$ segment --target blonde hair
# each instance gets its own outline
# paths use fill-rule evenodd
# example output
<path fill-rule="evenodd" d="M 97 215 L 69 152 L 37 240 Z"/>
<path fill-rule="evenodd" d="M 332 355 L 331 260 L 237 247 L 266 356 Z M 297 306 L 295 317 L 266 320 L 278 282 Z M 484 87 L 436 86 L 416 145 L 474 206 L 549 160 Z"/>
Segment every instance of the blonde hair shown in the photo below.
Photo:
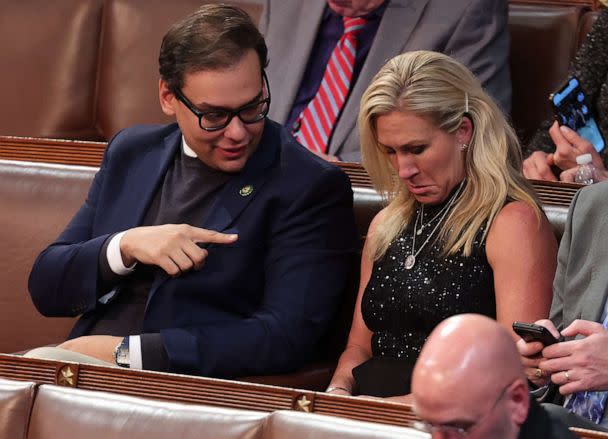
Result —
<path fill-rule="evenodd" d="M 446 255 L 452 255 L 462 249 L 465 256 L 469 256 L 475 239 L 484 223 L 488 225 L 481 238 L 484 241 L 492 221 L 508 200 L 523 201 L 536 211 L 540 226 L 541 212 L 532 188 L 521 173 L 522 163 L 521 149 L 516 135 L 495 103 L 483 90 L 479 82 L 466 67 L 446 55 L 428 51 L 413 51 L 394 57 L 377 73 L 361 100 L 358 124 L 361 140 L 362 160 L 375 188 L 388 202 L 381 222 L 377 225 L 375 233 L 368 237 L 373 257 L 376 261 L 383 256 L 391 243 L 407 226 L 414 216 L 416 201 L 392 166 L 385 152 L 377 142 L 376 119 L 395 110 L 426 118 L 446 133 L 453 133 L 460 127 L 465 110 L 473 125 L 473 133 L 465 153 L 465 172 L 467 183 L 441 227 L 437 239 L 444 243 L 442 251 Z"/>

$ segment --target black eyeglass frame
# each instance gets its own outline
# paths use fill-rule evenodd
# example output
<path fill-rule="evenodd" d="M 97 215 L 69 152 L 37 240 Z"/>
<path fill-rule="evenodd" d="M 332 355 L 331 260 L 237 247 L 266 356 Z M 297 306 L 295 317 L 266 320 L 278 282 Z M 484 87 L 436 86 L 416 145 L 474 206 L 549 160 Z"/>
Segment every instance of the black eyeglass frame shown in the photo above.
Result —
<path fill-rule="evenodd" d="M 467 427 L 460 427 L 447 424 L 435 424 L 425 421 L 418 421 L 414 422 L 414 428 L 427 433 L 432 434 L 438 431 L 451 436 L 454 435 L 460 438 L 465 438 L 485 421 L 496 408 L 507 392 L 507 389 L 515 382 L 513 381 L 503 387 L 495 401 L 489 410 L 477 420 Z"/>
<path fill-rule="evenodd" d="M 251 124 L 256 123 L 266 118 L 270 109 L 271 97 L 269 83 L 267 76 L 264 70 L 262 70 L 263 88 L 265 84 L 267 93 L 267 97 L 258 101 L 240 107 L 234 110 L 224 109 L 220 109 L 208 111 L 201 111 L 187 98 L 183 94 L 179 89 L 173 90 L 174 95 L 198 118 L 199 126 L 202 130 L 209 132 L 214 132 L 219 131 L 227 127 L 236 115 L 244 124 Z M 224 124 L 220 126 L 207 128 L 202 125 L 202 120 L 207 114 L 220 112 L 221 111 L 226 112 L 228 116 Z M 266 110 L 260 113 L 258 118 L 254 120 L 244 120 L 241 115 L 241 112 L 255 107 L 262 104 L 266 104 Z"/>

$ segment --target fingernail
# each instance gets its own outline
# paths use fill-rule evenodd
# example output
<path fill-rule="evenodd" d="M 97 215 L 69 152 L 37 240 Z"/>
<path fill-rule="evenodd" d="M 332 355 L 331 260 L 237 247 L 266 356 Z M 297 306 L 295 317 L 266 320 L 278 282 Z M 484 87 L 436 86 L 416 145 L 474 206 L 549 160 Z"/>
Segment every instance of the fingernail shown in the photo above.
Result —
<path fill-rule="evenodd" d="M 560 129 L 563 133 L 567 133 L 571 131 L 567 126 L 563 125 L 562 126 L 561 124 Z"/>

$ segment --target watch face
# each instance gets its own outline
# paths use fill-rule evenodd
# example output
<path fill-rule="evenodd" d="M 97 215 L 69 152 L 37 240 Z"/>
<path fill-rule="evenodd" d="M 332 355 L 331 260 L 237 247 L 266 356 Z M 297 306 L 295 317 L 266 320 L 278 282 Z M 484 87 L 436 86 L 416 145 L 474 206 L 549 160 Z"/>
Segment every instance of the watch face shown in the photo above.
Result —
<path fill-rule="evenodd" d="M 129 346 L 128 342 L 129 338 L 125 337 L 118 347 L 116 349 L 115 358 L 116 364 L 122 367 L 129 367 L 130 365 Z"/>
<path fill-rule="evenodd" d="M 119 350 L 116 361 L 119 366 L 126 366 L 128 367 L 130 363 L 129 359 L 129 355 L 128 351 L 126 352 L 123 350 Z"/>

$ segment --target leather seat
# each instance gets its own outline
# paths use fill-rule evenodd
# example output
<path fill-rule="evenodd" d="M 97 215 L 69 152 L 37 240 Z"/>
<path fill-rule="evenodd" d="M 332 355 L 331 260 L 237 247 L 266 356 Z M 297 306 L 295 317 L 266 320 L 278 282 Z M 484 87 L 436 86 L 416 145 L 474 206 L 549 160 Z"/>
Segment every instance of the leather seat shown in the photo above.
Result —
<path fill-rule="evenodd" d="M 27 428 L 35 394 L 35 384 L 30 382 L 10 381 L 11 380 L 0 379 L 0 438 L 14 439 L 26 437 Z"/>
<path fill-rule="evenodd" d="M 2 69 L 0 73 L 0 93 L 3 103 L 0 107 L 0 135 L 12 135 L 101 140 L 94 126 L 94 108 L 99 39 L 101 27 L 102 0 L 63 0 L 56 2 L 41 0 L 2 1 L 0 17 L 0 51 L 2 55 Z"/>
<path fill-rule="evenodd" d="M 513 123 L 523 144 L 527 143 L 542 121 L 552 116 L 548 97 L 566 78 L 570 61 L 577 47 L 579 20 L 584 10 L 580 7 L 542 6 L 509 4 L 509 27 L 511 38 L 510 63 L 513 93 L 512 112 Z"/>
<path fill-rule="evenodd" d="M 170 438 L 189 439 L 215 439 L 219 438 L 232 439 L 256 439 L 262 437 L 263 421 L 267 413 L 156 401 L 122 395 L 46 385 L 41 385 L 39 389 L 32 412 L 27 439 L 83 438 L 92 439 L 162 439 Z"/>

